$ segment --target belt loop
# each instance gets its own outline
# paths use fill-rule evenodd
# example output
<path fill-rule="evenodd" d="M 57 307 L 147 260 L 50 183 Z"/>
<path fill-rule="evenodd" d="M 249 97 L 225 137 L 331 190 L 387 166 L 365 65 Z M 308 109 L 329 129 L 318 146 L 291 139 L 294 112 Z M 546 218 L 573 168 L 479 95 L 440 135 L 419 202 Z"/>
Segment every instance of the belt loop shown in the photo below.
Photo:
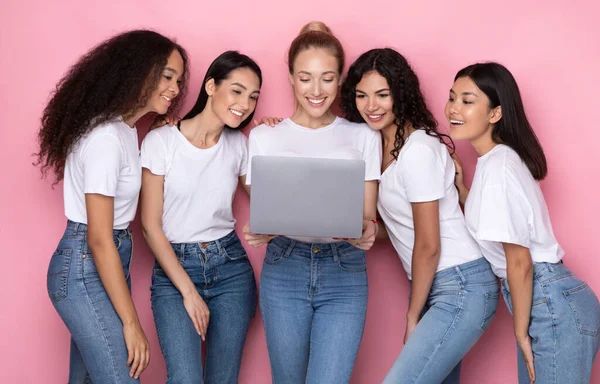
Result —
<path fill-rule="evenodd" d="M 455 270 L 458 276 L 459 276 L 462 283 L 466 283 L 466 278 L 458 265 L 456 267 L 455 265 Z"/>
<path fill-rule="evenodd" d="M 553 264 L 549 262 L 544 263 L 546 264 L 547 268 L 551 273 L 555 273 L 555 268 Z"/>
<path fill-rule="evenodd" d="M 214 242 L 216 245 L 219 255 L 222 255 L 224 252 L 224 248 L 220 241 L 220 239 L 216 239 L 218 240 L 214 240 Z"/>
<path fill-rule="evenodd" d="M 339 258 L 337 247 L 335 243 L 330 243 L 334 262 L 336 262 L 340 259 Z"/>
<path fill-rule="evenodd" d="M 80 224 L 79 222 L 74 222 L 74 225 L 73 230 L 75 235 L 79 234 L 78 233 L 78 231 Z"/>
<path fill-rule="evenodd" d="M 290 242 L 283 256 L 287 258 L 291 253 L 296 244 L 296 241 L 292 239 L 288 239 L 290 240 Z"/>

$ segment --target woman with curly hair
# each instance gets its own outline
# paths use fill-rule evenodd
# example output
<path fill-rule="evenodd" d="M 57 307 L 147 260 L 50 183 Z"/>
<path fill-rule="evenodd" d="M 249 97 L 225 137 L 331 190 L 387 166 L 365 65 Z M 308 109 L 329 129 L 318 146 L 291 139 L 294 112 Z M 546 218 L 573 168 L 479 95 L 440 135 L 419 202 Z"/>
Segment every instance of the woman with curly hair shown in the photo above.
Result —
<path fill-rule="evenodd" d="M 57 182 L 64 179 L 64 201 L 67 220 L 66 229 L 50 261 L 47 278 L 47 287 L 51 301 L 71 333 L 71 343 L 69 383 L 136 383 L 149 361 L 149 346 L 131 298 L 129 272 L 132 253 L 132 236 L 128 226 L 135 216 L 141 182 L 141 171 L 136 120 L 148 113 L 164 114 L 170 109 L 176 109 L 178 101 L 186 87 L 187 57 L 184 49 L 169 39 L 153 31 L 137 30 L 117 35 L 103 42 L 84 55 L 67 73 L 59 83 L 43 113 L 39 142 L 38 164 L 44 174 L 52 168 Z"/>
<path fill-rule="evenodd" d="M 152 309 L 162 352 L 166 360 L 168 383 L 237 383 L 247 331 L 256 309 L 257 293 L 253 270 L 246 253 L 235 231 L 232 204 L 238 183 L 245 187 L 248 152 L 246 138 L 240 130 L 252 120 L 260 92 L 262 76 L 259 66 L 249 57 L 234 51 L 227 51 L 217 57 L 207 71 L 196 104 L 177 126 L 168 125 L 151 131 L 143 141 L 141 157 L 143 186 L 142 191 L 142 223 L 145 237 L 156 258 L 152 279 Z M 206 355 L 204 371 L 202 367 L 202 342 L 206 342 Z"/>
<path fill-rule="evenodd" d="M 459 204 L 459 197 L 454 185 L 455 167 L 450 154 L 455 148 L 448 136 L 438 131 L 436 120 L 428 109 L 420 89 L 418 78 L 404 57 L 393 49 L 371 49 L 359 57 L 351 66 L 342 88 L 342 106 L 347 119 L 356 122 L 366 122 L 374 130 L 381 132 L 383 140 L 382 174 L 379 186 L 378 211 L 385 224 L 385 230 L 379 232 L 389 236 L 411 281 L 411 289 L 406 320 L 405 345 L 383 383 L 459 383 L 461 360 L 483 333 L 495 315 L 499 292 L 497 280 L 476 242 L 469 234 Z"/>

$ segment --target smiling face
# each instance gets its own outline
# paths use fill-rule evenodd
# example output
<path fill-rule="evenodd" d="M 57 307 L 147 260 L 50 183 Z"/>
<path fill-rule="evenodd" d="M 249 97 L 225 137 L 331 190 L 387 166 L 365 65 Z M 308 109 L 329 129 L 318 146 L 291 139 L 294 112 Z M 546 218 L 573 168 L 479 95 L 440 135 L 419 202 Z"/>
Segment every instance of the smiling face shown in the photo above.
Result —
<path fill-rule="evenodd" d="M 290 77 L 298 107 L 303 109 L 310 116 L 316 118 L 322 117 L 328 112 L 337 95 L 340 78 L 338 71 L 338 61 L 336 57 L 326 49 L 314 48 L 310 48 L 299 53 L 296 57 L 293 67 L 293 72 Z"/>
<path fill-rule="evenodd" d="M 205 86 L 208 94 L 210 96 L 209 101 L 212 111 L 228 126 L 232 128 L 236 128 L 254 112 L 260 92 L 260 80 L 256 73 L 247 68 L 239 68 L 230 72 L 228 76 L 217 85 L 213 79 L 208 80 Z"/>
<path fill-rule="evenodd" d="M 485 93 L 479 89 L 475 83 L 468 77 L 460 77 L 454 83 L 445 107 L 445 114 L 450 124 L 450 135 L 453 140 L 467 140 L 471 142 L 478 141 L 482 139 L 492 141 L 492 131 L 495 124 L 501 119 L 501 106 L 491 108 L 489 99 Z"/>
<path fill-rule="evenodd" d="M 174 50 L 169 57 L 166 65 L 163 69 L 158 85 L 148 102 L 146 109 L 152 112 L 156 112 L 162 115 L 166 113 L 172 102 L 179 94 L 179 85 L 183 75 L 184 67 L 183 58 L 177 50 Z"/>
<path fill-rule="evenodd" d="M 396 118 L 393 111 L 393 98 L 387 80 L 376 71 L 371 71 L 364 74 L 361 80 L 356 86 L 355 97 L 356 107 L 362 117 L 373 130 L 382 130 L 390 127 L 395 126 L 394 122 Z"/>

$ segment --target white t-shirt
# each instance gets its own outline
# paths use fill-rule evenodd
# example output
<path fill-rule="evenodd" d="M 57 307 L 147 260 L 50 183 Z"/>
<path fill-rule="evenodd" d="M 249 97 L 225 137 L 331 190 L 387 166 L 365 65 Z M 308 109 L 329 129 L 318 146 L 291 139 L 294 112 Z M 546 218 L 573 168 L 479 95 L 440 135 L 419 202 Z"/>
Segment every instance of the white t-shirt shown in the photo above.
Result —
<path fill-rule="evenodd" d="M 65 214 L 69 220 L 76 222 L 87 224 L 87 216 L 85 198 L 85 194 L 98 194 L 114 197 L 114 214 L 113 229 L 125 229 L 135 217 L 141 184 L 141 172 L 137 129 L 128 126 L 119 116 L 94 128 L 87 134 L 79 140 L 67 157 L 64 176 L 64 194 Z"/>
<path fill-rule="evenodd" d="M 478 160 L 472 185 L 465 206 L 465 215 L 468 228 L 480 245 L 484 255 L 490 263 L 495 274 L 502 278 L 506 278 L 506 260 L 502 243 L 510 243 L 529 248 L 533 262 L 545 262 L 556 263 L 560 261 L 564 253 L 554 236 L 546 204 L 538 182 L 534 179 L 529 170 L 514 150 L 505 145 L 499 144 Z"/>
<path fill-rule="evenodd" d="M 439 209 L 441 252 L 437 271 L 475 260 L 482 257 L 481 250 L 467 229 L 464 217 L 460 209 L 457 190 L 454 185 L 455 167 L 447 148 L 438 138 L 427 135 L 424 130 L 416 130 L 408 138 L 395 161 L 382 174 L 379 189 L 378 211 L 384 222 L 390 238 L 410 279 L 415 233 L 411 203 L 427 202 L 439 200 Z"/>
<path fill-rule="evenodd" d="M 170 242 L 175 243 L 208 242 L 221 238 L 233 230 L 236 221 L 233 216 L 232 204 L 239 177 L 245 174 L 247 166 L 247 140 L 241 131 L 225 128 L 222 132 L 217 144 L 207 149 L 200 149 L 191 144 L 185 136 L 174 126 L 164 126 L 148 133 L 142 144 L 141 164 L 154 174 L 164 176 L 164 201 L 162 223 L 163 231 Z"/>
<path fill-rule="evenodd" d="M 316 129 L 306 128 L 295 123 L 289 118 L 285 119 L 274 127 L 260 125 L 252 130 L 249 137 L 249 161 L 247 170 L 246 183 L 251 185 L 251 165 L 252 157 L 257 155 L 300 157 L 338 159 L 349 159 L 364 160 L 366 165 L 365 172 L 365 181 L 379 180 L 380 176 L 381 152 L 381 137 L 379 132 L 371 130 L 366 124 L 353 123 L 341 118 L 337 117 L 330 125 Z M 334 239 L 293 237 L 297 240 L 308 242 L 332 242 Z"/>

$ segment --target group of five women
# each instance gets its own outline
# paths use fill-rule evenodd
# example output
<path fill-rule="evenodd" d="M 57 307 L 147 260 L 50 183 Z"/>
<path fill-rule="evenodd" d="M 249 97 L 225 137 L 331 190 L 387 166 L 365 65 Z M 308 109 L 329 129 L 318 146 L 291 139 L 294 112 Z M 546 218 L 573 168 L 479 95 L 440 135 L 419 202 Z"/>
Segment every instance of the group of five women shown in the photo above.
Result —
<path fill-rule="evenodd" d="M 237 383 L 246 334 L 258 302 L 254 273 L 233 224 L 232 203 L 238 182 L 250 193 L 252 157 L 258 155 L 289 155 L 318 158 L 361 159 L 366 162 L 363 234 L 360 239 L 305 238 L 251 234 L 245 226 L 244 237 L 250 246 L 267 245 L 261 276 L 260 303 L 274 383 L 348 383 L 366 323 L 367 291 L 366 252 L 378 238 L 389 237 L 411 282 L 403 349 L 383 382 L 388 383 L 459 383 L 461 360 L 489 326 L 502 293 L 512 316 L 519 352 L 519 383 L 582 383 L 588 381 L 600 343 L 600 306 L 594 292 L 561 262 L 564 253 L 555 238 L 539 183 L 547 173 L 545 155 L 526 117 L 517 85 L 509 70 L 497 63 L 476 63 L 457 72 L 444 112 L 450 125 L 449 135 L 442 133 L 425 102 L 417 76 L 403 56 L 392 49 L 373 49 L 361 55 L 350 67 L 343 83 L 344 53 L 342 45 L 325 24 L 313 21 L 305 26 L 289 47 L 288 70 L 297 108 L 289 119 L 267 118 L 247 138 L 238 130 L 252 122 L 262 83 L 261 69 L 250 57 L 231 50 L 219 55 L 207 70 L 196 104 L 182 120 L 173 119 L 146 134 L 139 152 L 136 122 L 145 114 L 174 115 L 186 91 L 189 77 L 187 52 L 175 42 L 155 32 L 141 30 L 124 33 L 103 42 L 80 59 L 62 79 L 43 113 L 38 161 L 43 170 L 52 169 L 58 182 L 63 179 L 67 227 L 50 262 L 47 281 L 49 297 L 71 334 L 69 383 L 135 383 L 149 362 L 149 346 L 131 298 L 129 272 L 133 248 L 129 223 L 134 219 L 140 191 L 143 234 L 157 261 L 152 272 L 151 303 L 161 349 L 166 362 L 168 383 Z M 479 155 L 471 190 L 465 186 L 453 140 L 469 140 Z M 331 108 L 340 94 L 344 119 L 335 115 Z"/>

